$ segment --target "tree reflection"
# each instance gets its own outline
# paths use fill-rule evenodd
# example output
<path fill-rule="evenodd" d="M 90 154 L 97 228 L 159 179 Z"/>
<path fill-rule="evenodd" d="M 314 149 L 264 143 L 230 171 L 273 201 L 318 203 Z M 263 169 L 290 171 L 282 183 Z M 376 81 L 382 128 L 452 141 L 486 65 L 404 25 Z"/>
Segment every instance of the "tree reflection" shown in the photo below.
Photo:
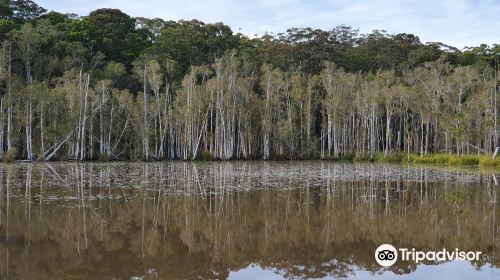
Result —
<path fill-rule="evenodd" d="M 344 165 L 325 162 L 303 163 L 247 163 L 243 162 L 213 163 L 171 163 L 53 164 L 24 164 L 0 166 L 0 278 L 14 279 L 85 278 L 108 278 L 127 279 L 133 276 L 141 276 L 145 279 L 161 278 L 226 278 L 230 272 L 244 268 L 253 263 L 277 271 L 286 277 L 341 277 L 355 274 L 358 269 L 378 273 L 384 270 L 374 262 L 373 253 L 378 245 L 385 243 L 422 250 L 460 249 L 484 252 L 481 261 L 473 264 L 478 268 L 486 264 L 499 267 L 496 250 L 500 225 L 497 219 L 497 178 L 469 172 L 368 165 Z M 389 269 L 398 274 L 410 273 L 416 269 L 415 264 L 400 262 Z"/>

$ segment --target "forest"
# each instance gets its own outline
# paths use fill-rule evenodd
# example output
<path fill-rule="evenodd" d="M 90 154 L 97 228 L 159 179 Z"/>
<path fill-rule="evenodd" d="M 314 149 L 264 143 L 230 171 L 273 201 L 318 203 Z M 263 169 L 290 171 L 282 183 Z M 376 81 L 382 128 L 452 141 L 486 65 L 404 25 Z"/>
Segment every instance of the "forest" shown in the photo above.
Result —
<path fill-rule="evenodd" d="M 30 0 L 0 0 L 0 157 L 3 161 L 22 160 L 84 160 L 305 159 L 337 159 L 353 157 L 387 157 L 404 154 L 422 156 L 436 153 L 458 155 L 493 155 L 498 146 L 498 109 L 500 45 L 481 45 L 460 49 L 437 42 L 422 43 L 416 34 L 392 34 L 380 29 L 364 35 L 351 26 L 338 25 L 329 30 L 306 28 L 291 28 L 281 33 L 250 36 L 235 32 L 223 23 L 205 23 L 195 19 L 178 21 L 132 17 L 116 9 L 98 9 L 85 16 L 48 11 Z"/>

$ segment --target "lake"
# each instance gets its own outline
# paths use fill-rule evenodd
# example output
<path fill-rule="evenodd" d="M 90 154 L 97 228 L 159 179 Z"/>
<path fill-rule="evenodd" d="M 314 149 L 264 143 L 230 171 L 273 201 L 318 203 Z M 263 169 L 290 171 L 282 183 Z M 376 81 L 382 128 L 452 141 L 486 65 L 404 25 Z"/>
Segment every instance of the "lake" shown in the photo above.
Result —
<path fill-rule="evenodd" d="M 0 279 L 282 279 L 313 278 L 378 279 L 500 279 L 499 249 L 500 245 L 500 217 L 497 175 L 472 169 L 451 169 L 393 165 L 337 163 L 325 161 L 294 161 L 288 162 L 233 161 L 229 162 L 85 163 L 25 163 L 0 165 Z M 384 242 L 399 247 L 426 251 L 450 250 L 481 251 L 480 260 L 426 261 L 419 263 L 398 260 L 392 267 L 382 267 L 374 260 L 375 249 Z"/>

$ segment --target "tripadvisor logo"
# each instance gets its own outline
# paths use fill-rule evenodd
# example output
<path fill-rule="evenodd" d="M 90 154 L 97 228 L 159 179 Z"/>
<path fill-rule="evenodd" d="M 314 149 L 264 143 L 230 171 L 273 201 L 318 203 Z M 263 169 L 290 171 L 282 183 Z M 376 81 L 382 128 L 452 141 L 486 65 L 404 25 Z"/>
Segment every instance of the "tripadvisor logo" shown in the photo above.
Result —
<path fill-rule="evenodd" d="M 444 261 L 459 260 L 478 261 L 481 253 L 480 251 L 468 251 L 470 252 L 460 251 L 458 248 L 452 251 L 445 249 L 438 251 L 416 251 L 414 248 L 410 250 L 406 248 L 399 248 L 399 251 L 393 246 L 389 244 L 382 244 L 375 251 L 375 259 L 379 265 L 386 267 L 393 266 L 399 258 L 403 261 L 411 261 L 418 263 L 425 260 L 430 261 Z"/>
<path fill-rule="evenodd" d="M 378 247 L 375 252 L 375 259 L 378 263 L 380 265 L 385 267 L 392 266 L 397 261 L 398 257 L 398 253 L 395 247 L 389 244 L 383 244 Z"/>

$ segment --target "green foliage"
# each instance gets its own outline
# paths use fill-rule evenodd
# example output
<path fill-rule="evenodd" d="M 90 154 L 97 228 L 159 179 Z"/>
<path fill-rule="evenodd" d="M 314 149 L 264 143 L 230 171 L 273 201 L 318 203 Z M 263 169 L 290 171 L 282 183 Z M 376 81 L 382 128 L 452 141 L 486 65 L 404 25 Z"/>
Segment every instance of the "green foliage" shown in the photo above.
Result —
<path fill-rule="evenodd" d="M 82 19 L 80 24 L 73 36 L 88 40 L 91 44 L 95 46 L 95 51 L 99 51 L 103 53 L 108 60 L 112 60 L 124 63 L 129 63 L 138 57 L 141 52 L 151 44 L 147 39 L 146 34 L 135 28 L 136 20 L 117 9 L 98 9 Z"/>
<path fill-rule="evenodd" d="M 210 161 L 214 160 L 214 158 L 210 152 L 211 151 L 206 150 L 202 150 L 196 158 L 196 160 L 205 161 Z"/>
<path fill-rule="evenodd" d="M 97 160 L 102 162 L 106 162 L 110 160 L 108 155 L 105 153 L 99 153 L 97 159 Z"/>
<path fill-rule="evenodd" d="M 0 0 L 0 18 L 3 19 L 11 18 L 12 14 L 12 10 L 10 6 L 10 0 Z"/>
<path fill-rule="evenodd" d="M 500 159 L 493 159 L 490 157 L 486 156 L 482 156 L 479 160 L 479 164 L 481 167 L 490 168 L 496 168 L 500 167 Z"/>
<path fill-rule="evenodd" d="M 400 153 L 392 153 L 385 156 L 382 154 L 376 154 L 378 155 L 376 157 L 378 161 L 389 163 L 399 163 L 403 162 L 403 158 L 404 154 Z"/>
<path fill-rule="evenodd" d="M 354 158 L 353 159 L 354 162 L 363 162 L 370 161 L 372 160 L 372 156 L 371 158 L 370 154 L 356 154 Z"/>
<path fill-rule="evenodd" d="M 7 150 L 3 156 L 2 161 L 7 163 L 12 162 L 17 158 L 17 154 L 18 152 L 16 148 L 12 148 L 8 150 Z"/>
<path fill-rule="evenodd" d="M 457 156 L 453 157 L 450 157 L 448 161 L 448 165 L 478 165 L 479 163 L 479 158 L 476 156 Z"/>
<path fill-rule="evenodd" d="M 409 160 L 407 156 L 403 156 L 402 159 L 404 162 L 418 164 L 429 164 L 438 165 L 461 166 L 465 166 L 469 165 L 478 166 L 481 160 L 481 157 L 472 155 L 464 155 L 460 156 L 447 154 L 430 154 L 422 156 L 415 154 L 410 154 Z"/>
<path fill-rule="evenodd" d="M 154 52 L 160 54 L 161 61 L 171 59 L 178 62 L 179 68 L 176 76 L 182 76 L 186 74 L 191 66 L 209 64 L 213 63 L 215 58 L 220 57 L 227 51 L 237 47 L 239 40 L 238 36 L 233 35 L 231 28 L 221 23 L 207 24 L 197 20 L 181 21 L 177 23 L 170 22 L 162 29 L 161 33 L 155 41 L 153 45 Z"/>
<path fill-rule="evenodd" d="M 369 154 L 359 154 L 355 155 L 351 153 L 347 153 L 338 158 L 344 161 L 365 162 L 370 161 L 388 163 L 407 163 L 416 164 L 458 166 L 471 166 L 492 167 L 496 167 L 500 166 L 500 159 L 493 160 L 489 157 L 485 156 L 480 156 L 466 155 L 460 156 L 445 154 L 430 154 L 423 156 L 413 153 L 409 155 L 401 153 L 393 153 L 386 156 L 382 153 L 376 153 L 371 158 Z"/>
<path fill-rule="evenodd" d="M 448 164 L 449 161 L 452 156 L 444 154 L 431 154 L 423 156 L 422 156 L 415 154 L 411 154 L 408 161 L 408 157 L 405 158 L 408 162 L 418 164 L 431 164 L 444 165 Z"/>
<path fill-rule="evenodd" d="M 9 18 L 14 20 L 19 23 L 22 23 L 34 20 L 45 14 L 47 10 L 45 8 L 41 7 L 33 1 L 29 0 L 13 0 L 9 1 L 4 1 L 0 4 L 1 8 L 2 18 Z M 5 3 L 10 2 L 9 8 L 8 9 Z"/>
<path fill-rule="evenodd" d="M 134 18 L 116 9 L 99 9 L 84 17 L 47 11 L 31 1 L 0 1 L 0 83 L 3 113 L 12 112 L 10 142 L 15 144 L 20 158 L 36 153 L 39 159 L 147 159 L 320 159 L 426 164 L 496 166 L 497 162 L 486 157 L 456 156 L 438 153 L 469 154 L 478 150 L 490 152 L 497 144 L 493 140 L 496 118 L 491 96 L 500 48 L 483 45 L 463 51 L 440 43 L 422 44 L 417 36 L 405 33 L 393 34 L 376 30 L 366 35 L 348 26 L 339 26 L 329 31 L 309 28 L 292 28 L 283 33 L 252 38 L 234 32 L 224 23 L 206 23 L 196 20 L 173 22 L 160 19 Z"/>
<path fill-rule="evenodd" d="M 347 152 L 343 154 L 339 159 L 339 160 L 344 161 L 351 162 L 355 160 L 356 155 L 354 153 L 350 152 Z"/>
<path fill-rule="evenodd" d="M 17 26 L 17 25 L 13 20 L 9 19 L 0 19 L 0 39 L 3 40 L 5 39 L 7 34 L 11 31 L 15 29 Z"/>

